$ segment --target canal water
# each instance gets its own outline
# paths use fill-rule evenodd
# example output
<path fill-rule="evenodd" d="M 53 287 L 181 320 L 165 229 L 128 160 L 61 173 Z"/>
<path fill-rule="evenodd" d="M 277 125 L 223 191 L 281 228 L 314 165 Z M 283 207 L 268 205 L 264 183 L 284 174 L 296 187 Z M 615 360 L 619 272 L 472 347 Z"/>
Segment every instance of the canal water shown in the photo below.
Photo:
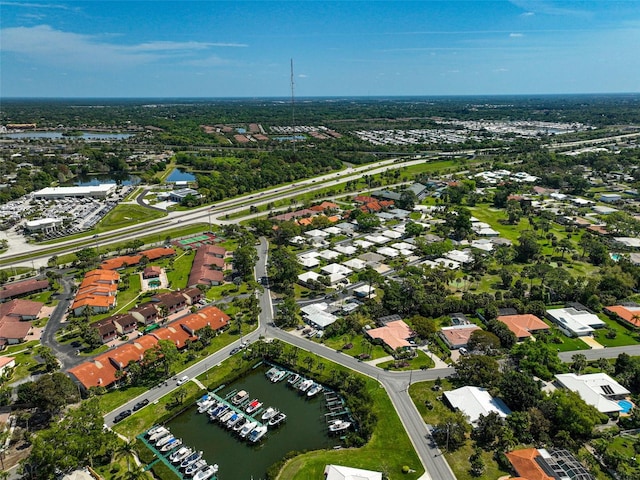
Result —
<path fill-rule="evenodd" d="M 203 451 L 203 457 L 210 464 L 217 463 L 219 467 L 218 479 L 223 480 L 254 480 L 264 479 L 267 467 L 282 459 L 287 452 L 331 448 L 340 444 L 340 439 L 329 435 L 325 415 L 325 398 L 321 393 L 309 400 L 287 385 L 286 379 L 278 383 L 272 383 L 264 376 L 267 368 L 259 367 L 250 374 L 216 392 L 223 399 L 232 391 L 247 390 L 251 399 L 256 398 L 263 402 L 263 409 L 272 406 L 286 413 L 287 417 L 286 423 L 268 431 L 267 435 L 256 445 L 238 439 L 237 435 L 229 431 L 220 424 L 211 422 L 205 414 L 199 414 L 196 407 L 191 407 L 166 425 L 177 438 L 182 438 L 184 445 Z"/>
<path fill-rule="evenodd" d="M 195 175 L 187 171 L 180 168 L 175 168 L 170 174 L 166 180 L 166 181 L 170 183 L 183 181 L 194 182 L 196 179 Z"/>

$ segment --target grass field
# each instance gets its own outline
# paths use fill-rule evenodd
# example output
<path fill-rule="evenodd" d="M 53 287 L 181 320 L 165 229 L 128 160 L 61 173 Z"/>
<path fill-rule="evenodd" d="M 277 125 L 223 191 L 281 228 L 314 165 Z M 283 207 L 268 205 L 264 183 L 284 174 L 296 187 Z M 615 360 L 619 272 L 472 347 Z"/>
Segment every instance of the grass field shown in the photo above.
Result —
<path fill-rule="evenodd" d="M 600 329 L 596 330 L 594 337 L 601 344 L 607 347 L 634 345 L 640 343 L 640 333 L 635 333 L 629 329 L 609 317 L 605 314 L 599 313 L 598 317 L 606 323 L 608 327 L 616 332 L 616 338 L 607 338 L 607 329 Z"/>
<path fill-rule="evenodd" d="M 95 233 L 100 233 L 104 232 L 161 218 L 166 216 L 166 212 L 164 212 L 153 209 L 146 208 L 136 204 L 119 204 L 99 222 L 94 229 Z"/>
<path fill-rule="evenodd" d="M 173 266 L 169 269 L 167 269 L 167 278 L 170 283 L 171 289 L 186 288 L 193 261 L 196 252 L 192 250 L 186 251 L 182 251 L 178 250 L 176 256 L 173 261 Z M 167 259 L 166 264 L 170 263 Z"/>
<path fill-rule="evenodd" d="M 393 360 L 376 365 L 380 368 L 387 369 L 394 371 L 413 370 L 421 369 L 433 368 L 435 365 L 432 359 L 427 356 L 424 352 L 418 350 L 416 357 L 408 360 L 408 365 L 397 368 L 395 366 L 397 361 Z"/>
<path fill-rule="evenodd" d="M 390 354 L 380 345 L 375 345 L 370 342 L 360 334 L 354 334 L 352 335 L 344 335 L 332 338 L 323 338 L 322 341 L 327 347 L 337 350 L 341 350 L 345 355 L 349 355 L 355 357 L 364 353 L 370 355 L 370 359 L 384 358 Z M 342 349 L 347 344 L 352 344 L 352 348 L 348 349 Z"/>

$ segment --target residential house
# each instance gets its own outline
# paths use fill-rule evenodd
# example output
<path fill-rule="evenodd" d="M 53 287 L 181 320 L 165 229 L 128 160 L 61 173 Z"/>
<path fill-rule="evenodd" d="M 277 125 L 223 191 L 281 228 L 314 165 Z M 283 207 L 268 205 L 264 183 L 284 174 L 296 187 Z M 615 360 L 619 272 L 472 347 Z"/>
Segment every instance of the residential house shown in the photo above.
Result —
<path fill-rule="evenodd" d="M 517 474 L 519 479 L 536 480 L 595 480 L 584 465 L 567 450 L 555 449 L 548 450 L 544 449 L 527 448 L 506 453 L 506 456 Z"/>
<path fill-rule="evenodd" d="M 116 327 L 111 317 L 105 319 L 94 322 L 90 324 L 90 327 L 96 329 L 103 343 L 107 343 L 117 338 L 118 334 Z"/>
<path fill-rule="evenodd" d="M 385 345 L 394 353 L 397 349 L 409 349 L 413 347 L 413 345 L 409 340 L 415 337 L 416 334 L 411 329 L 403 320 L 389 321 L 385 326 L 365 331 L 366 333 L 371 339 L 382 341 L 381 342 Z"/>
<path fill-rule="evenodd" d="M 501 399 L 492 397 L 485 388 L 470 386 L 465 386 L 454 390 L 445 392 L 442 394 L 452 408 L 461 411 L 469 420 L 469 422 L 475 427 L 481 415 L 486 416 L 490 413 L 496 412 L 503 419 L 507 417 L 511 412 Z"/>
<path fill-rule="evenodd" d="M 159 278 L 162 273 L 162 268 L 158 266 L 149 266 L 144 269 L 142 275 L 143 279 L 154 279 Z"/>
<path fill-rule="evenodd" d="M 0 303 L 16 298 L 41 292 L 49 288 L 49 280 L 39 280 L 34 278 L 16 282 L 10 283 L 0 287 Z"/>
<path fill-rule="evenodd" d="M 578 375 L 571 373 L 554 375 L 559 386 L 578 393 L 583 400 L 588 404 L 593 406 L 600 412 L 609 415 L 617 414 L 625 409 L 617 402 L 626 398 L 631 392 L 605 373 L 598 373 L 582 375 Z"/>
<path fill-rule="evenodd" d="M 546 317 L 557 325 L 560 330 L 566 335 L 570 337 L 576 337 L 592 335 L 595 328 L 604 328 L 607 324 L 595 315 L 585 310 L 579 310 L 573 307 L 567 307 L 559 309 L 551 309 L 546 311 Z"/>
<path fill-rule="evenodd" d="M 551 328 L 547 324 L 536 316 L 531 314 L 524 314 L 520 315 L 512 315 L 498 316 L 497 320 L 505 324 L 515 335 L 519 342 L 532 336 L 533 333 L 537 333 L 543 331 L 547 331 Z"/>
<path fill-rule="evenodd" d="M 214 245 L 203 245 L 197 249 L 192 266 L 187 285 L 190 287 L 194 287 L 198 285 L 203 285 L 210 286 L 223 284 L 224 276 L 222 271 L 225 267 L 226 250 L 222 247 Z"/>
<path fill-rule="evenodd" d="M 153 303 L 149 302 L 146 303 L 129 310 L 129 314 L 133 315 L 136 320 L 144 325 L 149 325 L 157 322 L 159 318 L 159 313 L 157 309 Z"/>
<path fill-rule="evenodd" d="M 382 473 L 358 468 L 355 468 L 338 465 L 326 465 L 324 471 L 324 480 L 382 480 Z"/>
<path fill-rule="evenodd" d="M 466 346 L 473 332 L 481 329 L 476 325 L 473 324 L 469 325 L 462 324 L 464 325 L 456 325 L 442 328 L 438 333 L 450 349 L 458 349 Z"/>
<path fill-rule="evenodd" d="M 605 313 L 614 318 L 619 319 L 634 329 L 640 329 L 640 306 L 635 304 L 631 305 L 622 305 L 608 306 L 604 308 Z"/>
<path fill-rule="evenodd" d="M 6 356 L 2 356 L 1 358 L 0 356 L 0 377 L 2 377 L 6 375 L 11 369 L 15 368 L 16 365 L 15 358 Z"/>
<path fill-rule="evenodd" d="M 36 302 L 19 299 L 14 299 L 8 302 L 0 304 L 0 349 L 6 345 L 22 343 L 31 332 L 32 328 L 31 320 L 36 320 L 44 304 L 40 302 Z"/>
<path fill-rule="evenodd" d="M 162 306 L 166 307 L 167 314 L 170 315 L 180 311 L 187 307 L 187 300 L 181 293 L 177 292 L 169 292 L 157 295 L 151 298 L 152 302 L 156 303 L 157 308 L 160 310 Z"/>

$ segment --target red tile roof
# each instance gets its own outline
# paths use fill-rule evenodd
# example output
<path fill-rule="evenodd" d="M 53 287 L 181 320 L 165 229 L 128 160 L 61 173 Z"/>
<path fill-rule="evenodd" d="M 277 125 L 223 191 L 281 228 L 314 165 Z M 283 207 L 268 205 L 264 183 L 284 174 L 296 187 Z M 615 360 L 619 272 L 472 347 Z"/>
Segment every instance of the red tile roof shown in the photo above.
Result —
<path fill-rule="evenodd" d="M 31 322 L 13 321 L 4 321 L 0 326 L 0 339 L 13 340 L 23 341 L 30 331 L 32 327 Z"/>
<path fill-rule="evenodd" d="M 8 302 L 0 304 L 0 319 L 6 316 L 18 317 L 21 319 L 27 317 L 36 317 L 44 305 L 43 303 L 33 301 L 18 299 L 14 299 Z"/>
<path fill-rule="evenodd" d="M 521 315 L 512 315 L 498 316 L 497 319 L 502 322 L 515 334 L 518 339 L 530 337 L 533 332 L 551 329 L 546 323 L 536 316 L 531 314 L 523 314 Z"/>
<path fill-rule="evenodd" d="M 397 321 L 388 322 L 385 326 L 367 331 L 368 335 L 372 338 L 380 339 L 393 350 L 402 347 L 406 347 L 412 345 L 406 340 L 414 335 L 414 333 L 404 321 L 400 320 L 395 320 Z"/>
<path fill-rule="evenodd" d="M 605 309 L 613 313 L 633 326 L 640 329 L 640 308 L 635 308 L 635 309 L 619 305 L 614 306 L 609 306 Z"/>
<path fill-rule="evenodd" d="M 219 258 L 226 255 L 226 250 L 222 247 L 211 245 L 205 245 L 197 249 L 193 262 L 187 285 L 191 287 L 200 284 L 207 285 L 213 283 L 221 283 L 224 277 L 221 271 L 212 269 L 212 265 L 219 268 L 224 268 L 225 263 L 224 258 Z"/>
<path fill-rule="evenodd" d="M 143 251 L 138 254 L 117 257 L 105 260 L 101 264 L 101 268 L 105 270 L 116 270 L 121 268 L 125 265 L 130 266 L 137 265 L 145 255 L 150 261 L 152 261 L 169 256 L 175 255 L 175 249 L 160 247 Z"/>
<path fill-rule="evenodd" d="M 93 360 L 85 362 L 69 370 L 69 373 L 73 375 L 87 389 L 100 386 L 107 387 L 113 384 L 116 380 L 115 373 L 116 369 L 109 359 L 109 354 L 113 352 L 110 352 L 97 356 Z"/>
<path fill-rule="evenodd" d="M 554 480 L 554 477 L 548 476 L 535 460 L 540 454 L 537 450 L 532 448 L 513 451 L 506 454 L 507 457 L 519 476 L 528 480 Z"/>
<path fill-rule="evenodd" d="M 109 353 L 109 359 L 118 369 L 122 369 L 128 366 L 129 362 L 138 362 L 142 360 L 144 355 L 145 350 L 135 344 L 128 343 L 120 346 Z"/>
<path fill-rule="evenodd" d="M 193 337 L 178 324 L 175 322 L 166 327 L 157 329 L 149 334 L 153 336 L 160 340 L 169 340 L 175 344 L 177 348 L 181 349 L 186 346 L 186 341 L 190 339 L 195 341 L 195 337 Z"/>

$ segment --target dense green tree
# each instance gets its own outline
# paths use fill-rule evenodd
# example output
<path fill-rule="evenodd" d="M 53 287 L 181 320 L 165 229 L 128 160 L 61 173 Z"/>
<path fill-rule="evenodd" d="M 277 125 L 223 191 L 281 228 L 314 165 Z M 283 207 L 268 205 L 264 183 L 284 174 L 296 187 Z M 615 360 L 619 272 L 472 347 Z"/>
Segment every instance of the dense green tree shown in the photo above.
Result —
<path fill-rule="evenodd" d="M 258 258 L 255 246 L 251 245 L 244 245 L 239 247 L 234 251 L 233 262 L 234 267 L 240 277 L 244 279 L 248 279 L 253 275 L 253 271 Z"/>
<path fill-rule="evenodd" d="M 455 364 L 456 374 L 454 380 L 456 384 L 463 385 L 470 385 L 480 387 L 490 388 L 496 385 L 500 378 L 500 370 L 498 362 L 494 358 L 483 355 L 470 355 L 462 356 Z"/>
<path fill-rule="evenodd" d="M 473 331 L 467 344 L 467 348 L 472 351 L 481 353 L 485 355 L 489 355 L 497 353 L 500 348 L 500 341 L 496 334 L 480 329 Z"/>
<path fill-rule="evenodd" d="M 471 434 L 471 438 L 476 442 L 478 446 L 487 450 L 495 450 L 505 425 L 505 421 L 500 416 L 497 412 L 491 412 L 486 415 L 481 414 L 476 423 L 476 426 Z"/>
<path fill-rule="evenodd" d="M 296 326 L 299 321 L 299 314 L 300 308 L 292 295 L 287 295 L 283 301 L 279 303 L 274 319 L 274 323 L 281 328 L 291 328 Z"/>
<path fill-rule="evenodd" d="M 514 346 L 512 350 L 512 355 L 521 370 L 544 380 L 551 380 L 554 374 L 566 372 L 566 368 L 557 355 L 557 350 L 550 344 L 540 341 L 524 341 Z"/>
<path fill-rule="evenodd" d="M 540 386 L 531 376 L 525 373 L 514 370 L 510 370 L 504 374 L 499 383 L 499 388 L 501 393 L 501 397 L 508 406 L 514 411 L 524 411 L 529 409 L 538 405 L 543 396 Z"/>
<path fill-rule="evenodd" d="M 466 441 L 466 435 L 469 430 L 469 425 L 461 412 L 454 412 L 443 415 L 439 423 L 434 426 L 433 437 L 439 446 L 444 448 L 448 451 L 455 451 L 464 445 Z"/>
<path fill-rule="evenodd" d="M 526 231 L 521 234 L 515 247 L 516 255 L 516 260 L 523 263 L 529 262 L 539 255 L 541 250 L 537 237 L 532 231 Z"/>
<path fill-rule="evenodd" d="M 270 280 L 275 288 L 281 291 L 285 291 L 292 288 L 293 284 L 297 282 L 297 277 L 301 270 L 301 267 L 294 253 L 287 248 L 282 246 L 274 249 L 271 254 L 268 268 Z"/>

